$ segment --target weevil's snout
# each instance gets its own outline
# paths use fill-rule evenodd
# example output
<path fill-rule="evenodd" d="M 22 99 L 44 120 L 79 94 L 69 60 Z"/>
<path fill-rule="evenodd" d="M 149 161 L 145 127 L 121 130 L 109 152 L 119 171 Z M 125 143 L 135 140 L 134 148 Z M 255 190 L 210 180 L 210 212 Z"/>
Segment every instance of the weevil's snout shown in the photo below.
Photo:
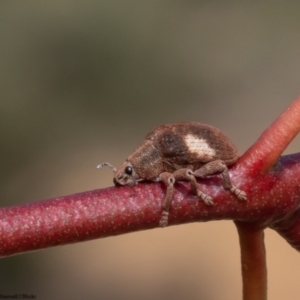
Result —
<path fill-rule="evenodd" d="M 115 185 L 115 186 L 128 185 L 134 185 L 137 183 L 138 177 L 138 176 L 134 170 L 134 169 L 131 163 L 130 162 L 126 162 L 121 165 L 121 166 L 116 172 L 113 181 Z"/>
<path fill-rule="evenodd" d="M 113 182 L 116 187 L 121 186 L 121 185 L 114 176 L 113 181 Z"/>

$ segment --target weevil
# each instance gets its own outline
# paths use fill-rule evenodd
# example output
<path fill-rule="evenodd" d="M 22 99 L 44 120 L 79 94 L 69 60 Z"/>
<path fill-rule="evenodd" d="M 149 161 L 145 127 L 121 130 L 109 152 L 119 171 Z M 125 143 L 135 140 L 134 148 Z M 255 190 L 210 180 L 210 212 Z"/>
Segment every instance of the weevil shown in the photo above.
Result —
<path fill-rule="evenodd" d="M 143 180 L 160 181 L 164 183 L 167 189 L 165 198 L 162 205 L 162 212 L 159 224 L 162 228 L 168 225 L 168 218 L 173 196 L 174 187 L 175 181 L 188 181 L 190 184 L 191 192 L 196 195 L 207 205 L 214 205 L 212 197 L 199 190 L 197 186 L 196 178 L 203 178 L 211 175 L 218 174 L 222 175 L 224 188 L 236 195 L 239 200 L 247 200 L 246 193 L 232 184 L 229 176 L 228 167 L 238 161 L 239 156 L 236 148 L 229 138 L 218 129 L 212 126 L 195 122 L 182 122 L 180 123 L 162 125 L 157 127 L 147 135 L 143 142 L 125 161 L 118 169 L 114 168 L 111 164 L 107 163 L 99 164 L 98 169 L 106 165 L 111 167 L 114 172 L 113 182 L 117 186 L 127 185 L 132 186 Z"/>

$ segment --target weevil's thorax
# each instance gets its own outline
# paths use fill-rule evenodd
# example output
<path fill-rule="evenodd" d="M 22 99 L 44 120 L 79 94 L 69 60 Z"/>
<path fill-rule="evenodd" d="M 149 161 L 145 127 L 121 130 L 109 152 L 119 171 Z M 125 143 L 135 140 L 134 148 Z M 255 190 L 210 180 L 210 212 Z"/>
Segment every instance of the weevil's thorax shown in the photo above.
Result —
<path fill-rule="evenodd" d="M 147 180 L 155 180 L 163 170 L 163 165 L 161 157 L 159 153 L 155 147 L 154 148 L 153 142 L 149 140 L 145 140 L 140 147 L 137 148 L 126 160 L 115 173 L 114 180 L 115 185 L 135 185 L 138 181 Z"/>
<path fill-rule="evenodd" d="M 140 147 L 135 150 L 135 152 L 128 157 L 127 161 L 131 162 L 133 166 L 135 171 L 139 176 L 140 180 L 152 180 L 159 176 L 159 174 L 163 172 L 163 164 L 161 156 L 159 152 L 155 147 L 152 140 L 145 140 Z"/>

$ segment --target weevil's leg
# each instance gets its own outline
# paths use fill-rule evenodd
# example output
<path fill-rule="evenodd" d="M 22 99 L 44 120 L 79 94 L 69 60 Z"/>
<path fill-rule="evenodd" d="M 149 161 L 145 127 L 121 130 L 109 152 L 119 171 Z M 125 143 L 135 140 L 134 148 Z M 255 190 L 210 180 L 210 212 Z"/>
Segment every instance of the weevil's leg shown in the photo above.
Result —
<path fill-rule="evenodd" d="M 247 196 L 245 192 L 241 190 L 232 184 L 230 179 L 228 169 L 226 165 L 224 171 L 220 174 L 222 174 L 224 187 L 229 190 L 239 198 L 237 199 L 243 200 L 247 200 Z"/>
<path fill-rule="evenodd" d="M 228 169 L 224 161 L 220 160 L 216 160 L 206 164 L 197 170 L 193 172 L 194 176 L 198 177 L 203 178 L 209 175 L 217 174 L 221 174 L 223 178 L 223 182 L 224 188 L 229 190 L 239 198 L 237 199 L 243 200 L 247 200 L 247 197 L 245 192 L 237 188 L 236 186 L 232 185 L 229 175 Z"/>
<path fill-rule="evenodd" d="M 163 210 L 160 221 L 159 223 L 160 227 L 166 227 L 168 224 L 168 220 L 169 212 L 172 200 L 174 188 L 175 179 L 172 174 L 167 172 L 164 172 L 160 174 L 159 179 L 161 181 L 166 185 L 167 189 L 166 195 L 164 201 L 162 205 Z"/>
<path fill-rule="evenodd" d="M 194 175 L 192 170 L 187 168 L 183 168 L 183 169 L 176 170 L 173 174 L 174 177 L 176 181 L 182 180 L 191 182 L 190 183 L 191 188 L 191 192 L 201 198 L 206 205 L 212 205 L 214 204 L 212 199 L 213 198 L 209 196 L 202 192 L 197 189 L 197 183 Z"/>

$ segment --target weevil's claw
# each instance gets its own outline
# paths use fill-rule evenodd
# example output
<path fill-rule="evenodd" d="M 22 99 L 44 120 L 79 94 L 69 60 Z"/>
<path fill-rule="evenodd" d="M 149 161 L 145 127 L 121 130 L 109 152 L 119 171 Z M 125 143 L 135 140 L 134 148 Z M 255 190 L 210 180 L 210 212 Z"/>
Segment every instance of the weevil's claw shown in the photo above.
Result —
<path fill-rule="evenodd" d="M 213 198 L 204 193 L 200 191 L 197 191 L 198 198 L 199 197 L 200 197 L 206 205 L 214 205 Z"/>
<path fill-rule="evenodd" d="M 230 191 L 236 195 L 239 200 L 247 201 L 245 200 L 247 200 L 247 196 L 245 192 L 241 190 L 234 186 L 230 188 Z"/>
<path fill-rule="evenodd" d="M 168 224 L 168 219 L 169 213 L 165 211 L 163 211 L 161 217 L 159 224 L 159 226 L 163 228 L 167 226 Z"/>

